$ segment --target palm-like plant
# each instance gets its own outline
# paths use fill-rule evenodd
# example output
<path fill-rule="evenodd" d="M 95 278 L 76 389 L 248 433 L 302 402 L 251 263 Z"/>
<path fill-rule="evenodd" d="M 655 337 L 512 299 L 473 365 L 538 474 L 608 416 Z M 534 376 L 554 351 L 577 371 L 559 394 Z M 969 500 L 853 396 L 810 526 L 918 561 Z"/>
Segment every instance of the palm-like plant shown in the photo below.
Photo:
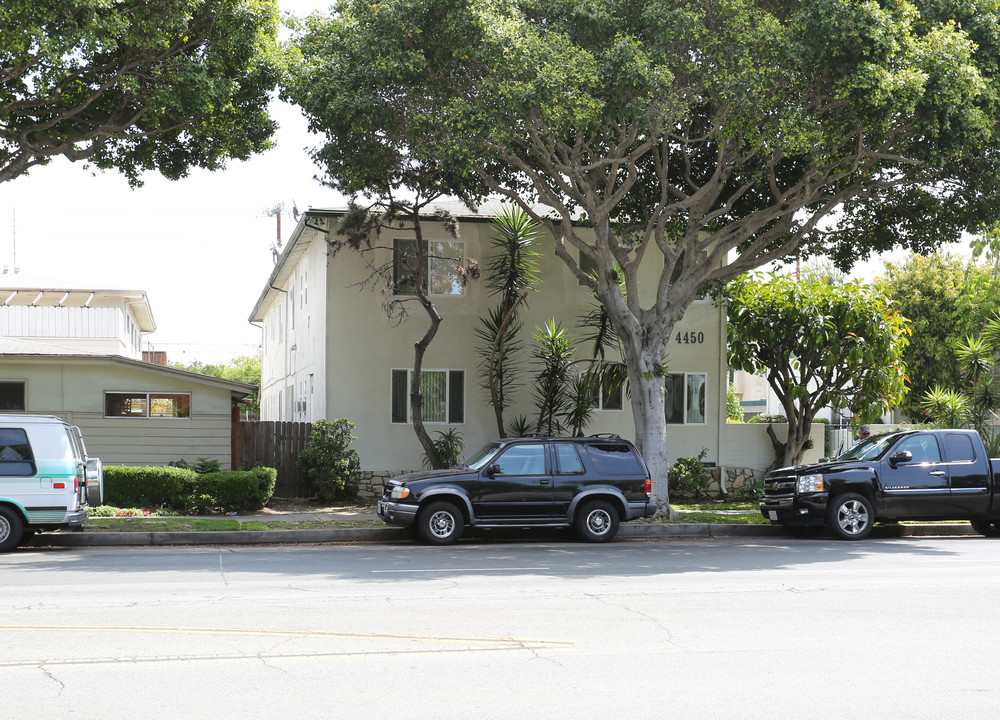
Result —
<path fill-rule="evenodd" d="M 973 419 L 972 404 L 968 396 L 956 391 L 935 385 L 933 389 L 927 392 L 921 402 L 921 408 L 936 426 L 941 427 L 959 428 L 964 427 Z"/>
<path fill-rule="evenodd" d="M 517 386 L 518 370 L 516 359 L 521 346 L 517 341 L 522 325 L 518 320 L 519 311 L 527 305 L 528 294 L 538 285 L 539 253 L 533 248 L 540 235 L 539 227 L 522 209 L 504 206 L 494 219 L 492 246 L 497 251 L 488 262 L 487 285 L 491 295 L 500 295 L 500 303 L 475 331 L 481 343 L 477 349 L 481 356 L 482 384 L 488 395 L 496 417 L 498 433 L 502 437 L 506 435 L 503 414 L 512 391 Z"/>

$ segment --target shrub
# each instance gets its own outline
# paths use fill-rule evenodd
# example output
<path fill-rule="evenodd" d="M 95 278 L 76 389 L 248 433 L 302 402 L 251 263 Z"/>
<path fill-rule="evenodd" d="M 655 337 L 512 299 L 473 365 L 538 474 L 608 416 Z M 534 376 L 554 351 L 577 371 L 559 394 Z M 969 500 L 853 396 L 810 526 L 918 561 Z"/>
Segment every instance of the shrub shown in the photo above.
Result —
<path fill-rule="evenodd" d="M 745 481 L 741 487 L 732 490 L 729 497 L 732 501 L 749 503 L 756 502 L 763 496 L 763 483 L 761 479 L 757 478 L 753 478 Z"/>
<path fill-rule="evenodd" d="M 462 458 L 465 447 L 465 442 L 460 432 L 450 427 L 447 431 L 437 431 L 438 439 L 432 441 L 437 459 L 445 469 L 456 466 Z M 434 467 L 432 461 L 425 453 L 424 460 L 424 466 L 429 469 Z"/>
<path fill-rule="evenodd" d="M 333 421 L 319 420 L 313 424 L 311 434 L 306 446 L 297 456 L 296 466 L 302 478 L 306 480 L 314 494 L 326 500 L 332 500 L 357 496 L 357 485 L 354 476 L 360 468 L 360 461 L 356 452 L 348 447 L 356 437 L 352 432 L 356 424 L 344 419 L 338 419 Z"/>
<path fill-rule="evenodd" d="M 779 414 L 773 415 L 760 414 L 752 417 L 746 422 L 751 423 L 778 424 L 787 423 L 787 417 Z"/>
<path fill-rule="evenodd" d="M 215 459 L 211 459 L 205 456 L 200 456 L 194 465 L 189 464 L 185 459 L 169 462 L 170 466 L 194 470 L 197 474 L 202 474 L 221 471 L 221 464 L 219 460 Z"/>
<path fill-rule="evenodd" d="M 104 500 L 106 504 L 118 507 L 131 508 L 139 508 L 165 505 L 176 508 L 182 508 L 181 500 L 194 492 L 198 476 L 193 470 L 175 467 L 148 467 L 114 466 L 104 466 Z"/>
<path fill-rule="evenodd" d="M 104 466 L 105 500 L 107 505 L 122 508 L 143 508 L 168 507 L 180 511 L 208 512 L 218 509 L 229 511 L 251 511 L 263 508 L 273 493 L 277 472 L 274 468 L 258 467 L 244 471 L 221 471 L 212 473 L 198 474 L 194 470 L 176 467 L 152 467 Z"/>
<path fill-rule="evenodd" d="M 712 481 L 711 473 L 705 468 L 703 461 L 708 451 L 706 447 L 698 455 L 685 458 L 678 458 L 668 471 L 668 489 L 671 496 L 689 499 L 699 499 L 705 497 Z"/>
<path fill-rule="evenodd" d="M 272 496 L 276 480 L 277 472 L 274 468 L 256 467 L 250 470 L 224 471 L 199 475 L 193 494 L 183 499 L 183 509 L 196 511 L 200 514 L 217 510 L 228 512 L 246 512 L 262 509 Z"/>

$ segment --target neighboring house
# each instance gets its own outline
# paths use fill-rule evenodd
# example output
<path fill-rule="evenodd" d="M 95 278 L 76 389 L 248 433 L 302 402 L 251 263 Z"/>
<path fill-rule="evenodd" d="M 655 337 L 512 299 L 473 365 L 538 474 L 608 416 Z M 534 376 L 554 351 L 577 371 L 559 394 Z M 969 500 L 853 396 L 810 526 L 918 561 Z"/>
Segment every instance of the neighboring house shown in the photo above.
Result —
<path fill-rule="evenodd" d="M 56 344 L 90 353 L 121 356 L 136 359 L 142 359 L 142 336 L 156 329 L 146 292 L 134 290 L 95 289 L 77 284 L 58 283 L 5 272 L 0 278 L 0 337 L 24 339 L 36 342 Z"/>
<path fill-rule="evenodd" d="M 359 253 L 346 248 L 332 256 L 326 235 L 344 211 L 312 209 L 301 216 L 249 319 L 263 328 L 261 415 L 262 420 L 311 422 L 320 419 L 345 418 L 357 424 L 355 444 L 365 470 L 392 472 L 420 467 L 423 454 L 409 420 L 409 383 L 416 343 L 429 324 L 424 312 L 413 303 L 408 320 L 395 326 L 381 310 L 382 293 L 358 286 L 369 274 Z M 496 421 L 480 381 L 477 326 L 498 300 L 488 293 L 485 277 L 458 283 L 453 259 L 443 263 L 431 259 L 427 272 L 431 298 L 444 320 L 423 361 L 426 426 L 431 435 L 452 428 L 461 432 L 469 452 L 497 435 Z M 724 440 L 727 369 L 724 348 L 726 333 L 726 313 L 709 301 L 696 301 L 677 325 L 668 350 L 670 392 L 669 451 L 672 457 L 696 455 L 707 446 L 707 461 L 719 462 Z M 579 339 L 583 334 L 576 324 L 596 303 L 592 292 L 580 283 L 554 254 L 549 240 L 541 242 L 540 291 L 531 295 L 523 319 L 522 385 L 505 418 L 532 414 L 530 352 L 536 327 L 553 317 Z M 460 239 L 453 239 L 433 217 L 424 222 L 423 233 L 433 255 L 476 259 L 485 274 L 490 262 L 491 216 L 460 214 Z M 634 439 L 633 418 L 627 394 L 605 394 L 585 433 L 611 432 Z M 377 243 L 383 263 L 404 254 L 415 241 L 412 231 L 383 232 Z M 653 294 L 659 270 L 651 261 L 641 282 L 643 293 Z M 576 358 L 588 357 L 590 348 L 579 343 Z"/>
<path fill-rule="evenodd" d="M 224 468 L 230 466 L 235 402 L 256 390 L 253 386 L 141 361 L 141 337 L 155 328 L 147 297 L 143 291 L 89 290 L 5 275 L 0 276 L 0 409 L 5 412 L 58 415 L 82 428 L 89 452 L 107 464 L 163 465 L 181 458 L 194 463 L 200 456 L 218 460 Z"/>

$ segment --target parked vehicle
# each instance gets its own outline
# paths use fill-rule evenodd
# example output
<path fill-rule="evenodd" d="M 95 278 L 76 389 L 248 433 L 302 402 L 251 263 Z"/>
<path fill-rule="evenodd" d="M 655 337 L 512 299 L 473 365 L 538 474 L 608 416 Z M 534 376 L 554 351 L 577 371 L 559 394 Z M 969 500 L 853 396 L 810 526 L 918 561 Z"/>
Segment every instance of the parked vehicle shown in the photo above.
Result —
<path fill-rule="evenodd" d="M 542 437 L 507 439 L 488 444 L 459 468 L 420 472 L 394 478 L 386 483 L 377 509 L 380 517 L 387 523 L 407 528 L 413 536 L 431 544 L 443 545 L 457 542 L 466 524 L 481 528 L 573 527 L 581 539 L 590 542 L 607 542 L 616 536 L 620 521 L 652 516 L 656 506 L 650 502 L 651 480 L 647 467 L 633 444 L 617 436 L 598 435 L 586 437 Z"/>
<path fill-rule="evenodd" d="M 88 457 L 80 429 L 54 416 L 0 415 L 0 552 L 12 550 L 39 531 L 66 528 L 81 529 L 88 516 L 88 504 L 99 505 L 103 499 L 103 473 L 100 459 Z"/>
<path fill-rule="evenodd" d="M 1000 536 L 1000 459 L 989 459 L 981 437 L 974 430 L 913 430 L 874 436 L 861 442 L 833 461 L 778 469 L 766 475 L 760 507 L 763 516 L 797 534 L 805 534 L 824 526 L 838 539 L 859 540 L 868 536 L 876 522 L 893 522 L 901 520 L 968 520 L 977 532 L 990 537 Z"/>

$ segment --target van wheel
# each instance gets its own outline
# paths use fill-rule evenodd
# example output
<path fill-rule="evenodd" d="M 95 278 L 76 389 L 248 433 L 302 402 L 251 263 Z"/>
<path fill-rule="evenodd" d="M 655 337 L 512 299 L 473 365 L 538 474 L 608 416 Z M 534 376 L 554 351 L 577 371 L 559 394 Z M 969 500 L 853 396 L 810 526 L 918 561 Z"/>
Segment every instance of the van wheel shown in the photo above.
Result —
<path fill-rule="evenodd" d="M 21 542 L 24 530 L 24 525 L 23 520 L 19 513 L 8 506 L 0 506 L 0 552 L 6 552 L 12 550 L 18 546 Z"/>
<path fill-rule="evenodd" d="M 974 531 L 988 538 L 995 538 L 1000 537 L 1000 522 L 992 521 L 978 519 L 976 520 L 971 520 L 970 523 Z"/>
<path fill-rule="evenodd" d="M 579 538 L 587 542 L 607 542 L 613 539 L 617 534 L 620 522 L 618 514 L 614 507 L 608 502 L 601 500 L 595 500 L 584 504 L 576 514 L 576 530 Z"/>
<path fill-rule="evenodd" d="M 860 540 L 865 538 L 870 534 L 875 522 L 874 510 L 872 504 L 865 496 L 855 493 L 845 493 L 830 499 L 827 510 L 826 525 L 836 538 L 843 540 Z"/>
<path fill-rule="evenodd" d="M 461 537 L 464 527 L 464 517 L 460 510 L 452 502 L 440 501 L 429 504 L 426 508 L 421 510 L 416 520 L 417 530 L 421 539 L 428 544 L 445 545 L 454 543 Z"/>

